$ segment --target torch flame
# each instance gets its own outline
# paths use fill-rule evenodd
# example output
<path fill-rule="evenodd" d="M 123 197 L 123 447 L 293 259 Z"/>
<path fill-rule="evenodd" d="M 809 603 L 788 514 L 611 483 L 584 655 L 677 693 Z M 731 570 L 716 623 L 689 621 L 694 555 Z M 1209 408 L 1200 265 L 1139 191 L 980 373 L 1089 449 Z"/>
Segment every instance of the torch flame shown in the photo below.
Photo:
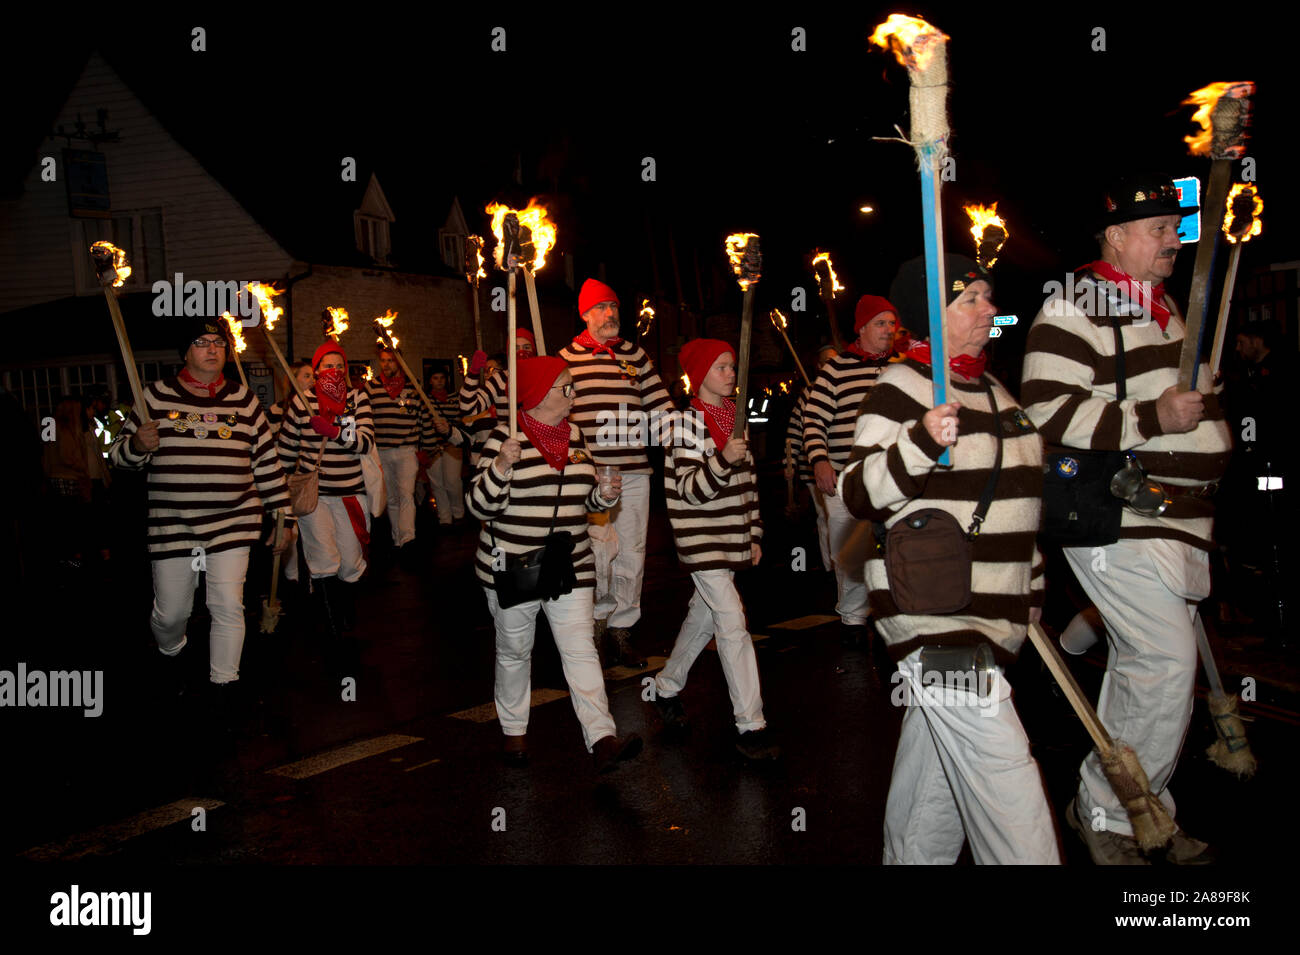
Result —
<path fill-rule="evenodd" d="M 782 394 L 788 394 L 790 391 L 790 383 L 786 381 L 782 381 L 779 383 L 780 389 Z"/>
<path fill-rule="evenodd" d="M 498 268 L 505 268 L 502 258 L 504 247 L 503 226 L 506 216 L 512 212 L 517 216 L 520 226 L 531 232 L 532 261 L 523 263 L 525 267 L 535 273 L 544 267 L 547 253 L 556 245 L 557 227 L 548 219 L 547 207 L 537 204 L 534 197 L 523 210 L 516 210 L 502 204 L 492 202 L 484 210 L 492 216 L 491 228 L 496 241 L 494 260 Z"/>
<path fill-rule="evenodd" d="M 1191 119 L 1201 127 L 1199 133 L 1183 137 L 1192 155 L 1210 155 L 1214 144 L 1214 128 L 1213 115 L 1222 97 L 1227 96 L 1237 99 L 1246 99 L 1254 90 L 1253 82 L 1216 82 L 1191 93 L 1181 104 L 1198 106 Z M 1228 147 L 1226 158 L 1237 158 L 1244 153 L 1244 144 L 1239 143 Z"/>
<path fill-rule="evenodd" d="M 226 322 L 230 331 L 236 353 L 243 353 L 247 346 L 242 334 L 242 323 L 238 320 L 228 311 L 222 313 L 222 317 Z"/>
<path fill-rule="evenodd" d="M 258 282 L 250 282 L 247 287 L 249 292 L 255 296 L 258 300 L 265 328 L 268 332 L 274 329 L 275 324 L 283 313 L 283 309 L 273 304 L 273 298 L 284 293 L 272 287 L 263 285 Z"/>
<path fill-rule="evenodd" d="M 467 375 L 469 360 L 467 356 L 462 354 L 457 356 L 462 368 L 462 377 Z"/>
<path fill-rule="evenodd" d="M 380 334 L 377 338 L 377 343 L 386 347 L 397 348 L 400 340 L 392 332 L 391 327 L 398 313 L 388 309 L 384 316 L 376 317 L 373 321 L 375 325 L 383 328 L 387 333 L 387 341 L 384 334 Z"/>
<path fill-rule="evenodd" d="M 780 330 L 784 330 L 788 328 L 787 319 L 779 309 L 775 308 L 768 314 L 773 326 Z"/>
<path fill-rule="evenodd" d="M 685 372 L 680 377 L 681 383 L 685 392 L 689 393 L 691 389 L 691 383 L 689 377 Z"/>
<path fill-rule="evenodd" d="M 879 24 L 868 41 L 893 52 L 900 64 L 913 72 L 924 72 L 937 46 L 948 40 L 948 36 L 922 19 L 901 14 L 891 14 L 884 23 Z"/>
<path fill-rule="evenodd" d="M 1225 215 L 1222 229 L 1230 243 L 1245 242 L 1254 236 L 1260 235 L 1262 231 L 1262 222 L 1260 218 L 1263 207 L 1263 203 L 1254 184 L 1238 183 L 1233 185 L 1227 197 Z M 1253 208 L 1250 214 L 1251 222 L 1250 228 L 1240 235 L 1241 229 L 1237 225 L 1234 213 L 1234 201 L 1240 196 L 1246 196 L 1253 201 Z"/>
<path fill-rule="evenodd" d="M 332 338 L 337 341 L 338 337 L 348 329 L 348 314 L 345 308 L 337 307 L 326 307 L 331 319 L 331 325 L 325 332 L 326 336 Z"/>
<path fill-rule="evenodd" d="M 644 298 L 639 312 L 637 325 L 638 335 L 643 336 L 648 333 L 655 316 L 655 309 L 652 307 L 648 298 Z"/>
<path fill-rule="evenodd" d="M 753 281 L 746 277 L 742 268 L 743 256 L 751 238 L 758 238 L 757 234 L 749 233 L 736 233 L 726 237 L 725 242 L 727 254 L 742 290 L 746 290 Z"/>
<path fill-rule="evenodd" d="M 978 204 L 969 204 L 962 206 L 971 221 L 971 233 L 975 241 L 979 264 L 986 270 L 992 268 L 1009 235 L 1005 221 L 997 212 L 997 201 L 988 207 Z M 994 231 L 986 240 L 986 233 L 991 227 Z M 990 253 L 987 245 L 993 245 Z"/>
<path fill-rule="evenodd" d="M 367 363 L 364 377 L 364 381 L 372 383 L 376 381 L 373 372 L 372 366 Z"/>
<path fill-rule="evenodd" d="M 473 274 L 467 274 L 467 280 L 472 282 L 488 277 L 483 267 L 484 263 L 484 257 L 482 252 L 484 241 L 479 235 L 470 235 L 466 238 L 474 245 L 477 259 L 477 272 Z"/>
<path fill-rule="evenodd" d="M 825 263 L 830 282 L 830 295 L 833 300 L 836 293 L 845 289 L 839 282 L 828 252 L 821 252 L 815 249 L 812 266 L 819 290 L 823 291 L 821 276 L 817 269 L 818 264 Z"/>
<path fill-rule="evenodd" d="M 131 268 L 127 262 L 125 252 L 106 240 L 101 240 L 92 244 L 92 253 L 96 249 L 113 254 L 113 267 L 116 273 L 116 277 L 111 286 L 115 288 L 121 287 L 132 272 Z"/>

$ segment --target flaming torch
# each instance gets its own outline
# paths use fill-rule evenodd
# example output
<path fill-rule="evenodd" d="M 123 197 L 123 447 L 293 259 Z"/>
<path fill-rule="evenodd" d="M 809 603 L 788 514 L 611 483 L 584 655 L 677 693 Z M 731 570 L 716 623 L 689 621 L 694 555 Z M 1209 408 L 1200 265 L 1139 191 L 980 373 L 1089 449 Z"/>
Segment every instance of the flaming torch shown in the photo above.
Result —
<path fill-rule="evenodd" d="M 245 350 L 247 346 L 242 334 L 242 323 L 227 311 L 221 314 L 227 325 L 233 346 L 233 356 L 237 371 L 242 384 L 247 388 L 248 383 L 239 355 Z"/>
<path fill-rule="evenodd" d="M 1217 376 L 1220 367 L 1228 317 L 1243 244 L 1262 232 L 1261 213 L 1264 205 L 1254 185 L 1239 183 L 1233 185 L 1226 201 L 1227 205 L 1222 229 L 1232 247 L 1220 302 L 1213 346 L 1210 361 L 1211 376 Z"/>
<path fill-rule="evenodd" d="M 638 315 L 637 325 L 638 339 L 644 338 L 651 328 L 655 315 L 655 311 L 648 298 L 644 298 Z"/>
<path fill-rule="evenodd" d="M 1191 155 L 1208 155 L 1212 160 L 1203 209 L 1216 210 L 1223 207 L 1228 195 L 1232 161 L 1244 157 L 1254 84 L 1250 82 L 1218 82 L 1193 92 L 1182 104 L 1198 106 L 1192 118 L 1201 128 L 1199 133 L 1184 137 Z M 1208 304 L 1209 290 L 1218 244 L 1218 230 L 1210 230 L 1210 234 L 1203 235 L 1197 249 L 1186 320 L 1186 334 L 1180 358 L 1179 386 L 1182 391 L 1196 388 Z"/>
<path fill-rule="evenodd" d="M 738 360 L 737 379 L 736 415 L 733 436 L 743 437 L 748 415 L 747 395 L 752 332 L 753 286 L 760 280 L 762 261 L 759 236 L 752 233 L 736 233 L 728 236 L 725 241 L 726 251 L 740 287 L 743 292 L 742 321 Z"/>
<path fill-rule="evenodd" d="M 283 314 L 283 309 L 273 303 L 273 298 L 284 293 L 269 286 L 264 286 L 258 282 L 250 282 L 247 290 L 257 298 L 262 316 L 261 326 L 267 342 L 278 362 L 287 380 L 302 402 L 304 409 L 310 412 L 311 407 L 306 394 L 291 371 L 287 362 L 271 334 L 276 323 Z"/>
<path fill-rule="evenodd" d="M 517 271 L 524 261 L 521 251 L 520 223 L 517 213 L 504 206 L 493 203 L 486 209 L 493 214 L 493 233 L 497 240 L 494 252 L 494 260 L 497 268 L 507 273 L 507 352 L 508 370 L 507 379 L 509 432 L 512 437 L 517 436 L 517 355 L 514 343 L 517 324 Z M 535 318 L 535 334 L 541 329 Z M 542 343 L 540 338 L 536 343 L 540 354 Z"/>
<path fill-rule="evenodd" d="M 372 325 L 377 334 L 377 342 L 392 352 L 407 379 L 412 385 L 423 403 L 441 430 L 446 423 L 424 391 L 420 382 L 412 373 L 398 348 L 399 339 L 390 330 L 398 313 L 387 309 L 385 315 L 374 318 Z"/>
<path fill-rule="evenodd" d="M 531 198 L 525 210 L 514 210 L 497 203 L 489 204 L 485 211 L 492 215 L 492 231 L 497 240 L 495 255 L 497 267 L 502 268 L 503 232 L 504 222 L 511 216 L 515 217 L 518 229 L 518 264 L 523 267 L 526 290 L 529 303 L 538 356 L 544 356 L 546 351 L 535 287 L 534 273 L 544 267 L 547 253 L 555 246 L 557 235 L 556 227 L 547 217 L 547 209 Z M 513 330 L 508 350 L 513 351 Z"/>
<path fill-rule="evenodd" d="M 990 208 L 975 203 L 962 206 L 971 222 L 971 233 L 975 241 L 977 263 L 986 271 L 991 270 L 997 259 L 1009 235 L 1004 219 L 997 214 L 997 201 Z"/>
<path fill-rule="evenodd" d="M 950 390 L 944 319 L 947 283 L 945 279 L 940 167 L 946 157 L 949 129 L 946 111 L 947 83 L 946 44 L 949 38 L 922 19 L 892 13 L 872 34 L 869 41 L 892 51 L 909 72 L 910 92 L 911 144 L 916 152 L 920 168 L 929 312 L 929 341 L 932 358 L 933 399 L 935 406 L 945 403 Z M 946 466 L 951 463 L 951 449 L 945 448 L 938 462 Z"/>
<path fill-rule="evenodd" d="M 844 347 L 835 313 L 834 302 L 835 294 L 845 289 L 839 282 L 828 252 L 814 251 L 812 262 L 813 272 L 826 308 L 831 328 L 832 338 L 838 351 L 842 351 Z M 819 268 L 823 264 L 827 273 L 827 278 L 824 283 Z"/>
<path fill-rule="evenodd" d="M 133 353 L 114 289 L 121 287 L 132 272 L 127 262 L 125 252 L 107 241 L 97 241 L 89 248 L 98 280 L 102 284 L 125 366 L 137 415 L 141 421 L 145 421 L 148 411 L 143 399 L 143 391 Z"/>
<path fill-rule="evenodd" d="M 484 260 L 482 252 L 484 241 L 480 236 L 470 235 L 465 237 L 464 248 L 464 270 L 471 292 L 476 349 L 482 352 L 483 344 L 478 291 L 480 279 L 488 277 L 483 268 Z"/>
<path fill-rule="evenodd" d="M 798 369 L 806 384 L 810 384 L 810 380 L 788 336 L 787 329 L 787 319 L 779 309 L 773 308 L 769 315 L 771 322 L 780 333 L 787 345 Z"/>
<path fill-rule="evenodd" d="M 335 307 L 327 307 L 321 311 L 322 330 L 324 337 L 331 339 L 337 344 L 341 335 L 348 330 L 348 313 L 345 308 Z"/>

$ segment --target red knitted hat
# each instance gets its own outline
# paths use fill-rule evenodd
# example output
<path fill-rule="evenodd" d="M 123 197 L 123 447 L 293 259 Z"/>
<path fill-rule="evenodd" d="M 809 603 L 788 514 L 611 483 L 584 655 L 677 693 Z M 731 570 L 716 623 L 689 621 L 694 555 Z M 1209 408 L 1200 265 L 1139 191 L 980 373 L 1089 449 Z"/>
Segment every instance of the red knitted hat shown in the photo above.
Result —
<path fill-rule="evenodd" d="M 544 356 L 531 358 L 518 359 L 516 363 L 517 389 L 517 402 L 525 410 L 533 409 L 543 401 L 558 378 L 568 367 L 564 359 L 557 356 Z"/>
<path fill-rule="evenodd" d="M 516 339 L 523 338 L 532 344 L 535 353 L 536 351 L 536 342 L 534 334 L 529 330 L 522 328 L 516 328 L 515 335 Z"/>
<path fill-rule="evenodd" d="M 735 354 L 735 348 L 725 341 L 711 339 L 695 339 L 682 346 L 679 355 L 680 362 L 690 381 L 691 390 L 698 394 L 699 386 L 713 365 L 721 355 L 728 353 Z"/>
<path fill-rule="evenodd" d="M 898 311 L 892 303 L 884 297 L 873 295 L 863 295 L 859 300 L 855 308 L 854 332 L 859 332 L 862 327 L 882 312 L 892 312 L 897 319 Z"/>
<path fill-rule="evenodd" d="M 611 301 L 619 305 L 619 299 L 613 289 L 596 279 L 588 278 L 583 283 L 579 296 L 579 311 L 581 316 L 600 302 Z"/>
<path fill-rule="evenodd" d="M 328 339 L 318 347 L 313 356 L 311 364 L 314 372 L 316 370 L 325 356 L 334 351 L 343 357 L 345 369 L 347 361 L 346 355 L 340 344 Z"/>

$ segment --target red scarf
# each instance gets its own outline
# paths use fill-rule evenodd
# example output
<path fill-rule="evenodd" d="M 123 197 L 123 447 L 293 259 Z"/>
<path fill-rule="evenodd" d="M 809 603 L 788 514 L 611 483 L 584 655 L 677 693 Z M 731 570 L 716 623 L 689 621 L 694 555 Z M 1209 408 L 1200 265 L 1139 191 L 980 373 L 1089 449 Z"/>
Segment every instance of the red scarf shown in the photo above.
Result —
<path fill-rule="evenodd" d="M 331 368 L 318 372 L 315 382 L 314 389 L 320 415 L 331 419 L 340 414 L 345 408 L 349 385 L 345 370 L 340 368 Z"/>
<path fill-rule="evenodd" d="M 538 451 L 552 468 L 562 472 L 568 460 L 571 431 L 567 419 L 562 419 L 558 425 L 554 426 L 544 424 L 521 411 L 519 415 L 519 424 L 529 441 Z"/>
<path fill-rule="evenodd" d="M 1162 282 L 1151 288 L 1151 297 L 1147 296 L 1144 287 L 1130 276 L 1101 259 L 1084 266 L 1108 281 L 1124 289 L 1130 301 L 1135 302 L 1144 310 L 1148 310 L 1163 333 L 1166 329 L 1171 313 L 1162 303 L 1165 293 L 1165 286 Z"/>
<path fill-rule="evenodd" d="M 448 392 L 444 389 L 442 390 L 430 390 L 429 397 L 435 401 L 440 402 L 446 402 L 448 399 Z"/>
<path fill-rule="evenodd" d="M 856 341 L 845 348 L 845 351 L 855 355 L 871 363 L 880 363 L 885 361 L 891 354 L 890 350 L 880 353 L 869 353 L 862 349 Z"/>
<path fill-rule="evenodd" d="M 225 384 L 224 376 L 219 372 L 215 380 L 210 384 L 199 381 L 195 377 L 191 375 L 187 368 L 183 368 L 179 375 L 180 380 L 188 384 L 201 388 L 206 389 L 210 398 L 215 396 L 216 392 Z"/>
<path fill-rule="evenodd" d="M 987 355 L 982 351 L 976 357 L 963 354 L 955 356 L 949 359 L 949 368 L 968 379 L 977 380 L 983 375 L 987 361 Z M 906 357 L 914 359 L 927 366 L 931 364 L 931 350 L 928 342 L 920 342 L 912 345 L 908 352 Z"/>
<path fill-rule="evenodd" d="M 398 399 L 406 384 L 405 376 L 403 372 L 399 372 L 391 379 L 383 376 L 381 371 L 381 381 L 390 398 L 394 401 Z"/>
<path fill-rule="evenodd" d="M 692 399 L 691 407 L 701 412 L 708 428 L 710 436 L 720 452 L 733 432 L 735 424 L 736 412 L 734 401 L 725 398 L 723 406 L 713 406 L 704 402 L 697 396 Z"/>
<path fill-rule="evenodd" d="M 614 356 L 613 346 L 621 344 L 623 340 L 618 337 L 611 338 L 607 342 L 603 344 L 595 340 L 589 330 L 584 330 L 578 337 L 574 339 L 574 343 L 588 348 L 595 354 L 604 351 L 608 352 L 612 359 Z"/>

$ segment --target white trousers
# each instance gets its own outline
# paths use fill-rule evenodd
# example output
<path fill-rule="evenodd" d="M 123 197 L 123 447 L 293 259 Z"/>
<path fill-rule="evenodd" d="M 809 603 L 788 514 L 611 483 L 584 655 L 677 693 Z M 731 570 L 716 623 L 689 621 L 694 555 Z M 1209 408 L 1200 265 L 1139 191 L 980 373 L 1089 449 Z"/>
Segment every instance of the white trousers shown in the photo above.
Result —
<path fill-rule="evenodd" d="M 1157 539 L 1121 541 L 1103 548 L 1067 548 L 1063 551 L 1086 593 L 1103 616 L 1109 643 L 1108 663 L 1097 706 L 1098 715 L 1111 736 L 1132 745 L 1149 780 L 1152 793 L 1159 797 L 1173 817 L 1176 805 L 1168 787 L 1190 723 L 1198 655 L 1194 626 L 1198 602 L 1208 596 L 1210 585 L 1208 553 L 1179 542 Z M 1106 829 L 1130 837 L 1133 832 L 1126 813 L 1107 781 L 1095 750 L 1083 761 L 1078 798 L 1080 816 L 1089 820 L 1097 806 L 1103 809 Z"/>
<path fill-rule="evenodd" d="M 619 502 L 610 512 L 618 540 L 618 551 L 613 559 L 611 568 L 614 609 L 608 616 L 608 627 L 631 628 L 641 617 L 640 602 L 644 573 L 651 475 L 624 473 L 622 477 L 622 489 Z"/>
<path fill-rule="evenodd" d="M 587 528 L 595 564 L 595 590 L 594 617 L 599 620 L 606 620 L 617 606 L 613 585 L 613 562 L 619 551 L 619 541 L 616 529 L 613 522 L 602 524 L 589 523 Z"/>
<path fill-rule="evenodd" d="M 824 495 L 823 500 L 826 508 L 830 554 L 833 560 L 837 582 L 838 601 L 835 609 L 844 624 L 852 626 L 865 624 L 869 615 L 868 600 L 868 591 L 863 564 L 846 568 L 836 557 L 856 527 L 863 522 L 850 513 L 838 495 Z"/>
<path fill-rule="evenodd" d="M 656 694 L 672 698 L 684 689 L 691 666 L 710 640 L 716 638 L 718 655 L 728 687 L 738 731 L 746 732 L 765 728 L 756 657 L 751 637 L 748 631 L 742 602 L 734 584 L 734 572 L 722 569 L 691 572 L 695 591 L 669 659 L 655 681 Z"/>
<path fill-rule="evenodd" d="M 485 587 L 489 609 L 495 622 L 495 704 L 504 736 L 520 736 L 526 733 L 529 717 L 531 686 L 531 660 L 538 611 L 544 611 L 561 657 L 562 667 L 588 751 L 603 737 L 616 735 L 615 723 L 610 713 L 600 661 L 594 642 L 592 590 L 584 587 L 552 600 L 535 600 L 504 609 L 499 606 L 494 589 Z"/>
<path fill-rule="evenodd" d="M 395 448 L 380 448 L 379 454 L 383 470 L 387 500 L 387 507 L 394 545 L 400 547 L 415 538 L 415 514 L 414 489 L 418 465 L 416 451 L 413 445 Z"/>
<path fill-rule="evenodd" d="M 981 697 L 976 691 L 923 686 L 919 648 L 900 661 L 893 699 L 907 702 L 888 795 L 884 828 L 884 863 L 889 864 L 954 864 L 967 837 L 976 864 L 1060 864 L 1052 818 L 1037 763 L 1030 754 L 1028 740 L 1011 700 L 1011 688 L 1000 672 Z"/>
<path fill-rule="evenodd" d="M 832 570 L 832 552 L 830 548 L 827 511 L 824 496 L 814 483 L 806 484 L 812 499 L 816 515 L 816 522 L 818 541 L 822 562 L 822 567 L 827 570 Z"/>
<path fill-rule="evenodd" d="M 462 458 L 445 450 L 435 457 L 427 470 L 429 475 L 436 504 L 439 523 L 444 525 L 449 524 L 454 520 L 463 518 L 465 514 L 462 481 L 461 482 Z"/>
<path fill-rule="evenodd" d="M 150 621 L 151 628 L 160 650 L 168 656 L 176 656 L 187 644 L 186 629 L 192 611 L 194 594 L 201 571 L 206 574 L 206 602 L 211 618 L 210 637 L 210 682 L 227 683 L 237 680 L 245 633 L 243 593 L 250 553 L 249 546 L 202 556 L 182 556 L 152 561 L 152 574 L 155 597 Z M 196 569 L 196 562 L 206 570 Z"/>
<path fill-rule="evenodd" d="M 345 582 L 354 582 L 361 577 L 367 566 L 359 541 L 341 497 L 320 495 L 316 509 L 312 513 L 298 518 L 299 532 L 302 536 L 303 553 L 312 578 L 317 579 L 336 575 Z M 357 495 L 364 517 L 367 530 L 371 527 L 366 495 Z"/>

